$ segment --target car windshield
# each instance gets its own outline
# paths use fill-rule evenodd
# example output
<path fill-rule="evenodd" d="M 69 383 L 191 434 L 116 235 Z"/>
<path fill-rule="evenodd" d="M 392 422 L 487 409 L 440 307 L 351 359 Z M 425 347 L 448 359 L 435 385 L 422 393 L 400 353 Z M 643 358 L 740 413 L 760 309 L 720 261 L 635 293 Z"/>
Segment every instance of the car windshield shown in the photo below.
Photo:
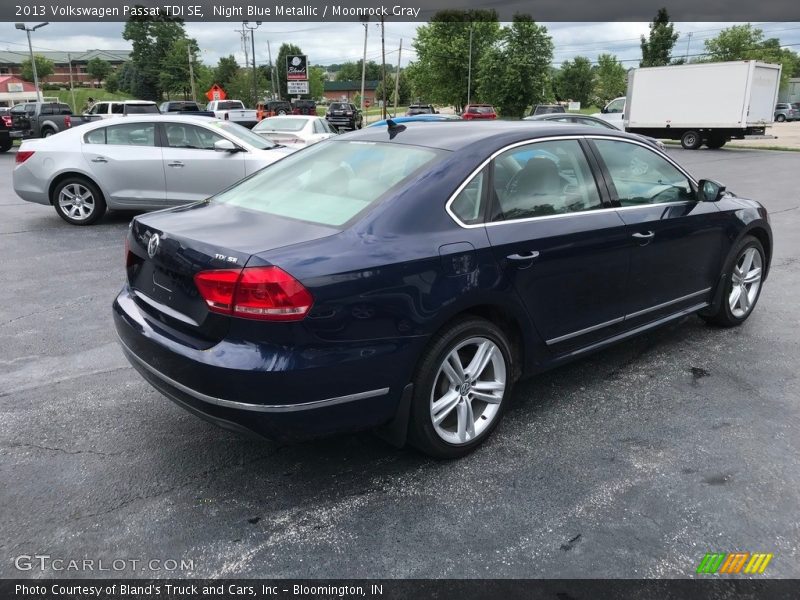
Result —
<path fill-rule="evenodd" d="M 288 118 L 267 118 L 258 123 L 253 129 L 253 131 L 287 131 L 296 132 L 302 130 L 308 122 L 308 119 Z"/>
<path fill-rule="evenodd" d="M 228 121 L 212 121 L 209 125 L 217 128 L 251 146 L 258 149 L 271 149 L 278 145 L 272 142 L 244 127 L 236 123 Z"/>
<path fill-rule="evenodd" d="M 158 107 L 154 104 L 127 104 L 126 110 L 128 114 L 143 114 L 158 113 L 159 111 Z"/>
<path fill-rule="evenodd" d="M 410 179 L 418 171 L 444 155 L 445 151 L 399 144 L 355 141 L 333 141 L 316 145 L 280 160 L 214 197 L 212 201 L 279 216 L 325 225 L 340 227 L 377 202 L 390 190 Z"/>

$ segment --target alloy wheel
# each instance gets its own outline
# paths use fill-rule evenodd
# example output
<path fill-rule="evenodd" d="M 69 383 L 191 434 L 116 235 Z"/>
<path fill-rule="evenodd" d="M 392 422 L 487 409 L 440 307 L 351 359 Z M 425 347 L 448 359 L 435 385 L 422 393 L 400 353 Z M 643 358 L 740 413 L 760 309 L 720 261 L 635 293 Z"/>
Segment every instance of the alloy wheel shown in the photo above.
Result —
<path fill-rule="evenodd" d="M 490 339 L 483 337 L 474 337 L 461 342 L 447 354 L 439 367 L 430 396 L 430 415 L 435 432 L 445 442 L 456 445 L 464 445 L 475 439 L 491 426 L 499 412 L 506 387 L 506 362 L 500 348 Z"/>
<path fill-rule="evenodd" d="M 734 267 L 731 279 L 732 285 L 728 300 L 731 312 L 736 318 L 743 318 L 750 312 L 757 298 L 761 283 L 763 263 L 761 254 L 756 248 L 751 246 L 740 255 Z"/>
<path fill-rule="evenodd" d="M 94 196 L 91 191 L 85 186 L 79 183 L 70 183 L 62 188 L 58 197 L 58 203 L 64 214 L 77 221 L 83 221 L 89 219 L 95 211 L 96 204 Z"/>

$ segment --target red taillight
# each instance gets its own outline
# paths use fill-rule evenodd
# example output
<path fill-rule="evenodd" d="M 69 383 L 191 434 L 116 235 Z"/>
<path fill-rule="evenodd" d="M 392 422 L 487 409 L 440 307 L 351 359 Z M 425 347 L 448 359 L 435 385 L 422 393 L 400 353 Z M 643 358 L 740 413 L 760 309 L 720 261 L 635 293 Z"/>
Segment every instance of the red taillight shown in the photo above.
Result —
<path fill-rule="evenodd" d="M 313 298 L 306 288 L 293 277 L 278 267 L 252 267 L 241 270 L 217 270 L 201 272 L 195 275 L 194 280 L 198 290 L 212 312 L 252 319 L 276 321 L 294 321 L 303 319 L 313 305 Z"/>
<path fill-rule="evenodd" d="M 130 249 L 130 245 L 129 236 L 126 235 L 125 240 L 125 262 L 126 268 L 133 266 L 137 261 L 136 255 L 132 253 Z"/>
<path fill-rule="evenodd" d="M 13 124 L 13 118 L 9 115 L 2 115 L 2 119 L 5 127 L 10 128 L 12 128 Z"/>
<path fill-rule="evenodd" d="M 70 128 L 71 126 L 71 116 L 69 115 L 65 115 L 64 119 L 64 123 L 66 128 Z"/>
<path fill-rule="evenodd" d="M 16 164 L 21 164 L 28 160 L 28 159 L 34 155 L 35 151 L 23 151 L 21 150 L 17 152 L 15 159 Z"/>

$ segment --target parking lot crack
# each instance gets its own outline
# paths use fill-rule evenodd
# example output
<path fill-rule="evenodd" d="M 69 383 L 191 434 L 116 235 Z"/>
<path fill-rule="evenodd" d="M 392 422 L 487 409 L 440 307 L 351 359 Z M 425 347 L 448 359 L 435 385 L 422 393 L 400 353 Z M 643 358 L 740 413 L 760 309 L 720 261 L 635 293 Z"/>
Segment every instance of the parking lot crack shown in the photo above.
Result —
<path fill-rule="evenodd" d="M 92 450 L 68 450 L 63 448 L 27 443 L 23 443 L 21 444 L 12 444 L 2 449 L 30 448 L 61 453 L 70 455 L 89 454 L 105 457 L 110 457 L 122 455 L 125 452 L 117 452 L 109 453 Z"/>

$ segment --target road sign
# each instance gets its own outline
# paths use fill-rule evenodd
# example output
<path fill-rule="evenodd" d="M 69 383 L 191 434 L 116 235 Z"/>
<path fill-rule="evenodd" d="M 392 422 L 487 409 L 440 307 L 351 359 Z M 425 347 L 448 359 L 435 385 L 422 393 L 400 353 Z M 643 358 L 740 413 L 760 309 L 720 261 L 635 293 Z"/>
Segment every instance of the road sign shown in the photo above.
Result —
<path fill-rule="evenodd" d="M 287 81 L 287 91 L 289 95 L 305 95 L 309 94 L 309 81 Z"/>
<path fill-rule="evenodd" d="M 287 55 L 286 59 L 287 67 L 287 80 L 292 81 L 297 81 L 308 80 L 307 57 L 306 55 Z"/>
<path fill-rule="evenodd" d="M 208 100 L 211 101 L 226 100 L 227 96 L 223 88 L 216 84 L 214 84 L 205 94 Z"/>

